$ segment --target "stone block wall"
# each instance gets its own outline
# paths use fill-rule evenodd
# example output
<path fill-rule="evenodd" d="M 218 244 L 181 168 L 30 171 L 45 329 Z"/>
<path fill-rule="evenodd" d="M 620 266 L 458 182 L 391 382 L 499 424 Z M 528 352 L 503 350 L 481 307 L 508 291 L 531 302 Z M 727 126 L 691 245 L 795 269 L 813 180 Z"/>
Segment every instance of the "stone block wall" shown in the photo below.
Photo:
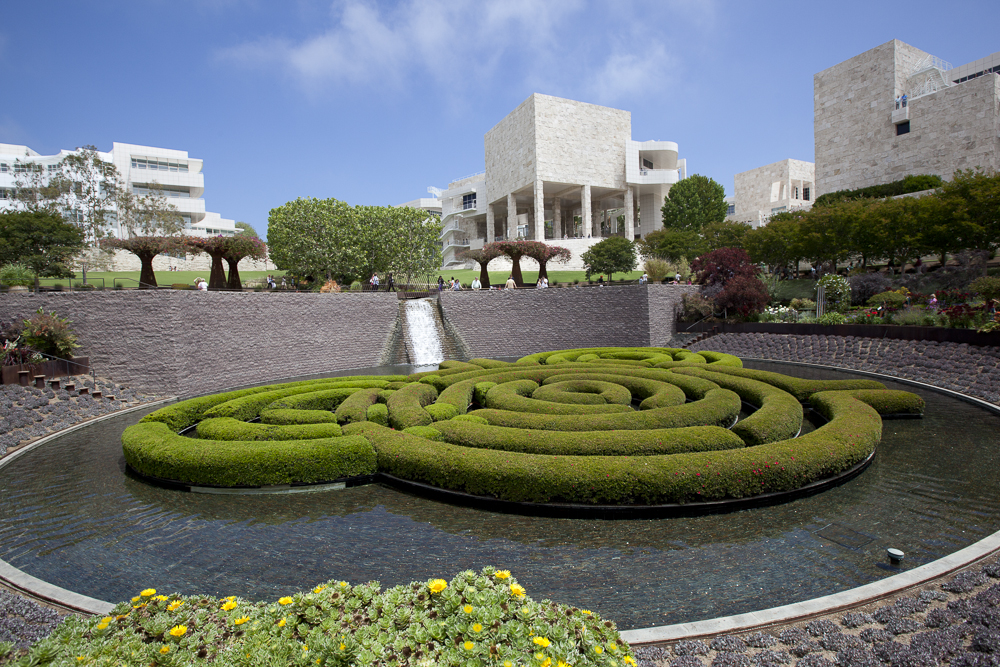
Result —
<path fill-rule="evenodd" d="M 398 316 L 398 301 L 395 294 L 287 294 L 174 291 L 129 291 L 84 293 L 0 294 L 0 321 L 28 317 L 39 308 L 70 319 L 81 343 L 80 352 L 89 356 L 97 374 L 144 391 L 188 396 L 302 375 L 379 365 Z"/>

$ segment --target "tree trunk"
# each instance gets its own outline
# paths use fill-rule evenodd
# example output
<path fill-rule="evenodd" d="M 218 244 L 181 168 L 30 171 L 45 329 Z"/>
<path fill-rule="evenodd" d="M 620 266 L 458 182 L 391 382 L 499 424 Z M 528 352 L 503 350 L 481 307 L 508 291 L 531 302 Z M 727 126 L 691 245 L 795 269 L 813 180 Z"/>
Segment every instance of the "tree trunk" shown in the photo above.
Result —
<path fill-rule="evenodd" d="M 547 261 L 539 261 L 539 270 L 538 279 L 547 278 Z"/>
<path fill-rule="evenodd" d="M 141 264 L 140 276 L 139 280 L 140 284 L 140 289 L 155 289 L 157 285 L 152 265 L 152 261 L 155 255 L 149 254 L 140 254 L 139 257 Z"/>
<path fill-rule="evenodd" d="M 491 285 L 487 268 L 488 262 L 480 262 L 480 281 L 483 289 L 489 289 Z"/>
<path fill-rule="evenodd" d="M 511 274 L 516 286 L 519 287 L 523 287 L 524 285 L 520 264 L 521 255 L 512 256 L 512 269 Z"/>
<path fill-rule="evenodd" d="M 223 266 L 223 259 L 221 254 L 211 254 L 212 260 L 208 289 L 213 290 L 226 289 L 226 278 Z"/>
<path fill-rule="evenodd" d="M 242 291 L 242 285 L 238 270 L 238 264 L 241 258 L 231 259 L 227 257 L 225 259 L 229 268 L 227 287 L 229 290 Z"/>

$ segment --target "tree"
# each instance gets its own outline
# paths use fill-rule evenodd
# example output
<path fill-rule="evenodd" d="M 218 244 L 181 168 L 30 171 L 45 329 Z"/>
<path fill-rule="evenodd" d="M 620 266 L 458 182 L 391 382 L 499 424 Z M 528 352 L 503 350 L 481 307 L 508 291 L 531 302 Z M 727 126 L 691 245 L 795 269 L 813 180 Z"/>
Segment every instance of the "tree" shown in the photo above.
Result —
<path fill-rule="evenodd" d="M 532 251 L 538 253 L 534 246 L 537 244 L 545 245 L 537 241 L 512 241 L 511 240 L 488 243 L 484 245 L 484 251 L 506 255 L 511 259 L 512 265 L 511 275 L 517 287 L 524 287 L 523 277 L 520 266 L 520 259 L 524 256 L 531 256 Z"/>
<path fill-rule="evenodd" d="M 597 243 L 581 255 L 586 269 L 588 280 L 593 273 L 601 274 L 608 273 L 611 281 L 614 272 L 623 273 L 633 271 L 637 263 L 637 251 L 636 246 L 633 242 L 621 237 L 609 237 Z"/>
<path fill-rule="evenodd" d="M 126 239 L 114 238 L 106 238 L 99 241 L 102 247 L 113 249 L 121 249 L 136 255 L 140 259 L 141 265 L 139 284 L 140 289 L 155 289 L 157 284 L 152 265 L 153 258 L 161 253 L 170 252 L 176 252 L 184 248 L 184 239 L 174 236 L 137 236 Z"/>
<path fill-rule="evenodd" d="M 257 260 L 264 260 L 267 256 L 267 247 L 259 238 L 247 236 L 238 235 L 233 237 L 225 237 L 222 245 L 223 251 L 222 255 L 228 265 L 229 269 L 227 288 L 231 290 L 242 291 L 242 285 L 238 270 L 238 262 L 247 256 Z"/>
<path fill-rule="evenodd" d="M 548 277 L 547 272 L 547 263 L 550 261 L 555 261 L 559 263 L 567 263 L 572 256 L 571 252 L 566 248 L 549 245 L 539 242 L 532 242 L 536 245 L 529 249 L 528 255 L 534 259 L 539 263 L 539 279 Z"/>
<path fill-rule="evenodd" d="M 482 248 L 478 249 L 467 249 L 460 251 L 457 255 L 459 259 L 465 259 L 474 261 L 478 263 L 480 267 L 480 281 L 483 288 L 489 289 L 491 285 L 487 268 L 489 262 L 502 254 L 496 249 L 487 250 L 486 245 Z"/>
<path fill-rule="evenodd" d="M 955 172 L 951 181 L 944 183 L 941 189 L 941 198 L 955 213 L 956 218 L 966 223 L 964 230 L 964 247 L 984 253 L 995 249 L 1000 242 L 1000 174 L 977 170 L 959 170 Z"/>
<path fill-rule="evenodd" d="M 762 262 L 775 271 L 790 266 L 797 267 L 799 262 L 804 255 L 801 245 L 801 224 L 804 213 L 798 212 L 783 212 L 772 216 L 768 223 L 749 232 L 744 239 L 746 249 L 753 262 Z"/>
<path fill-rule="evenodd" d="M 747 236 L 753 229 L 749 223 L 724 220 L 706 224 L 702 229 L 702 236 L 705 247 L 710 251 L 725 247 L 744 247 Z"/>
<path fill-rule="evenodd" d="M 50 197 L 56 196 L 55 203 L 61 211 L 70 212 L 74 217 L 73 221 L 82 227 L 88 244 L 93 245 L 108 235 L 108 227 L 116 212 L 116 205 L 126 192 L 124 183 L 115 165 L 102 159 L 95 146 L 86 146 L 63 158 L 49 177 Z"/>
<path fill-rule="evenodd" d="M 697 273 L 696 282 L 710 287 L 715 286 L 718 291 L 713 297 L 717 307 L 735 311 L 743 317 L 762 310 L 769 298 L 767 288 L 757 276 L 758 270 L 748 254 L 740 248 L 721 248 L 695 260 L 692 264 L 692 270 Z"/>
<path fill-rule="evenodd" d="M 203 252 L 208 254 L 212 259 L 208 289 L 213 290 L 226 289 L 226 279 L 223 267 L 223 259 L 226 252 L 225 237 L 217 236 L 213 237 L 188 237 L 184 239 L 185 246 L 195 254 Z"/>
<path fill-rule="evenodd" d="M 725 191 L 722 185 L 707 177 L 695 174 L 678 182 L 672 186 L 662 207 L 663 228 L 700 233 L 705 226 L 714 222 L 723 222 L 727 213 L 727 206 L 725 200 Z"/>
<path fill-rule="evenodd" d="M 72 278 L 74 274 L 69 270 L 68 265 L 74 255 L 84 247 L 84 234 L 77 226 L 66 222 L 59 215 L 41 211 L 16 211 L 0 213 L 0 264 L 19 262 L 27 266 L 34 272 L 37 289 L 39 276 Z"/>
<path fill-rule="evenodd" d="M 706 251 L 701 235 L 694 231 L 663 228 L 650 233 L 638 242 L 642 255 L 648 258 L 658 258 L 673 262 L 678 262 L 682 260 L 690 260 Z"/>
<path fill-rule="evenodd" d="M 252 226 L 245 222 L 237 221 L 235 223 L 235 227 L 242 231 L 238 233 L 243 236 L 250 236 L 254 238 L 260 238 L 257 232 Z"/>
<path fill-rule="evenodd" d="M 136 194 L 122 188 L 117 194 L 115 213 L 124 236 L 173 236 L 181 233 L 184 228 L 184 221 L 176 206 L 169 202 L 157 183 L 151 183 L 146 194 Z"/>

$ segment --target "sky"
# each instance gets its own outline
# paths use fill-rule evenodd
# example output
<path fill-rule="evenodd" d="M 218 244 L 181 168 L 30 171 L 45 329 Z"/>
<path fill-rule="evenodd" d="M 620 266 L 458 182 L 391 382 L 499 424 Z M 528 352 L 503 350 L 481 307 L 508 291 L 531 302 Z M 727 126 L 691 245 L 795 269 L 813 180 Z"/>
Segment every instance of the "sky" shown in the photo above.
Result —
<path fill-rule="evenodd" d="M 711 176 L 732 195 L 734 174 L 787 158 L 813 161 L 813 75 L 895 37 L 958 66 L 1000 50 L 1000 4 L 997 0 L 800 2 L 739 0 L 335 0 L 165 0 L 4 2 L 0 29 L 0 143 L 23 144 L 46 156 L 87 144 L 109 152 L 113 141 L 184 150 L 204 162 L 206 208 L 228 218 L 249 223 L 265 238 L 269 210 L 299 197 L 336 198 L 353 205 L 396 205 L 427 195 L 427 189 L 484 170 L 484 134 L 534 92 L 630 110 L 633 140 L 674 140 L 691 173 Z"/>

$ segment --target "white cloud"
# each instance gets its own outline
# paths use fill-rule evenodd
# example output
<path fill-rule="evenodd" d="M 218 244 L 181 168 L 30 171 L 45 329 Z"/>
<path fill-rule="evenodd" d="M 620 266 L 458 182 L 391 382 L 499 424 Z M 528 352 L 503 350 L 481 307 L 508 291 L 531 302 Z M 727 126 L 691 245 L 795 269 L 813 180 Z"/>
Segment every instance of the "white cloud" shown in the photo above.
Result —
<path fill-rule="evenodd" d="M 669 85 L 671 74 L 676 66 L 676 59 L 670 55 L 662 44 L 651 44 L 647 43 L 640 52 L 613 52 L 589 80 L 588 90 L 598 101 L 607 104 L 650 91 L 663 90 Z"/>

